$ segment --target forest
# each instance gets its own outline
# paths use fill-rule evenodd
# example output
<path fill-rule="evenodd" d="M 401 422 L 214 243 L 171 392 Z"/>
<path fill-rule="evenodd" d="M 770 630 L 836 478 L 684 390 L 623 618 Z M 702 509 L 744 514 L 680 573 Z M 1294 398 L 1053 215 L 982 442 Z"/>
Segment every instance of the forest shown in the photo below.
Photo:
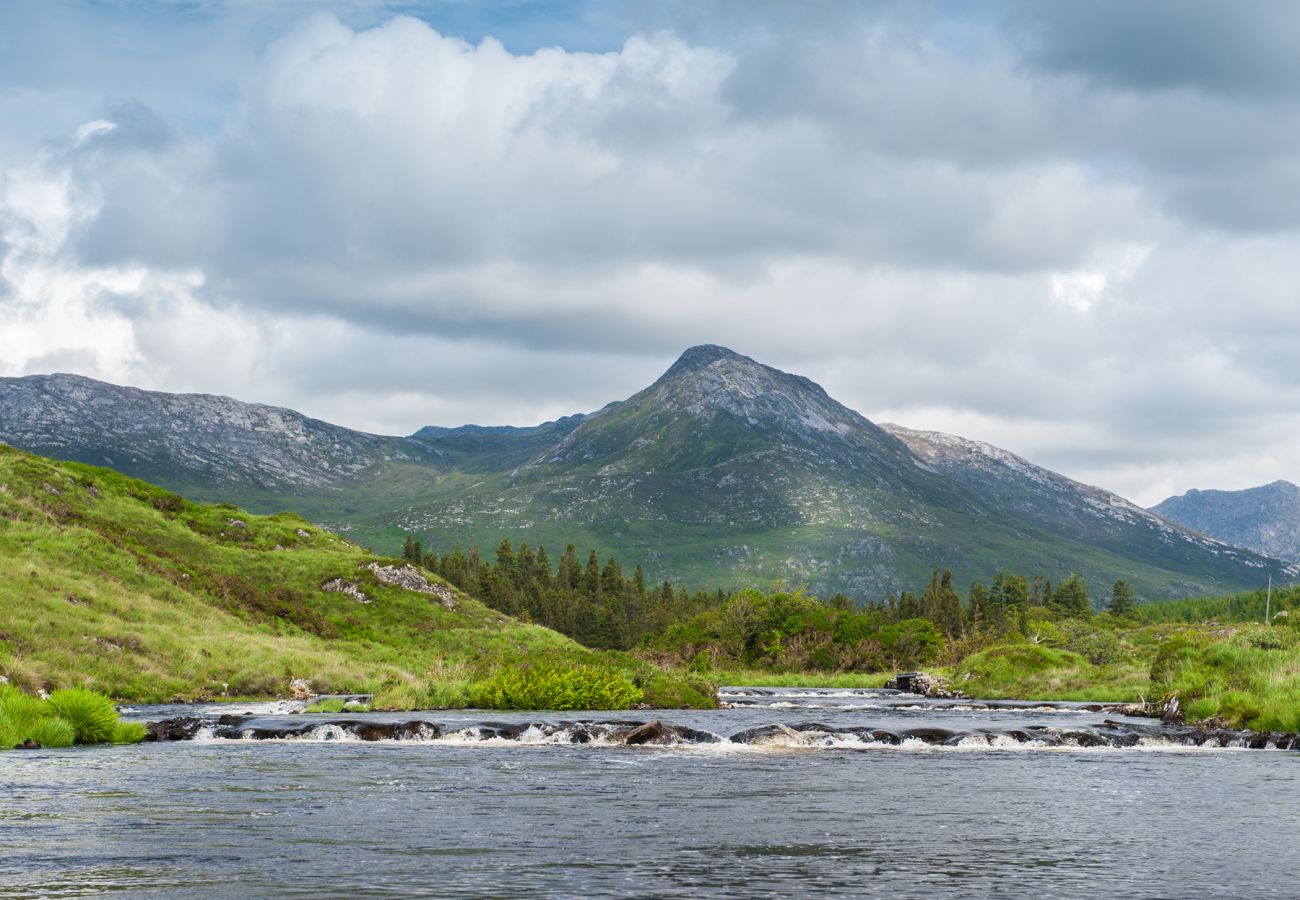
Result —
<path fill-rule="evenodd" d="M 841 594 L 822 600 L 800 589 L 694 590 L 667 582 L 648 584 L 639 564 L 630 574 L 611 556 L 602 564 L 594 549 L 582 560 L 572 544 L 552 563 L 547 550 L 502 540 L 491 561 L 457 547 L 442 557 L 408 535 L 402 556 L 431 570 L 501 612 L 553 628 L 592 648 L 642 651 L 664 663 L 704 670 L 740 667 L 795 671 L 878 672 L 953 660 L 1009 636 L 1031 640 L 1046 631 L 1083 635 L 1097 629 L 1079 627 L 1095 613 L 1085 580 L 1073 573 L 1054 585 L 1049 578 L 997 571 L 987 585 L 977 581 L 959 592 L 950 571 L 935 569 L 931 581 L 918 592 L 905 591 L 879 599 L 851 598 Z M 1133 592 L 1124 580 L 1112 583 L 1101 604 L 1110 618 L 1129 618 L 1137 608 Z"/>

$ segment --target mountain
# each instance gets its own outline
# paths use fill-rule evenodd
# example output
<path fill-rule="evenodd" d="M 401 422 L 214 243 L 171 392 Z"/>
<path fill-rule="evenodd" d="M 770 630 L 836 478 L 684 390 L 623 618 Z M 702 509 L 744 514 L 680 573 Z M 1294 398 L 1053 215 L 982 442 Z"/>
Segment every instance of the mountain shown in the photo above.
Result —
<path fill-rule="evenodd" d="M 1261 570 L 1269 567 L 1257 554 L 1192 531 L 1104 489 L 1079 483 L 990 444 L 938 432 L 913 430 L 887 423 L 881 427 L 905 442 L 918 458 L 936 470 L 967 485 L 990 504 L 1052 534 L 1119 555 L 1128 555 L 1147 560 L 1163 560 L 1171 569 L 1193 571 L 1205 564 L 1207 554 L 1220 564 L 1210 567 L 1226 578 L 1234 567 Z"/>
<path fill-rule="evenodd" d="M 1250 548 L 1277 558 L 1300 562 L 1300 486 L 1280 480 L 1267 485 L 1238 491 L 1192 490 L 1181 496 L 1171 497 L 1152 508 L 1152 512 L 1185 526 L 1239 546 Z"/>
<path fill-rule="evenodd" d="M 116 386 L 72 374 L 0 378 L 0 439 L 31 452 L 117 468 L 137 476 L 174 484 L 195 481 L 208 490 L 251 489 L 274 493 L 342 486 L 364 479 L 387 461 L 423 459 L 428 454 L 418 443 L 354 431 L 313 419 L 291 410 L 203 394 L 171 394 Z"/>
<path fill-rule="evenodd" d="M 80 394 L 58 390 L 60 416 L 33 409 L 33 388 L 66 378 L 0 380 L 0 440 L 93 462 L 111 458 L 133 475 L 152 465 L 158 481 L 212 498 L 229 497 L 261 510 L 288 508 L 377 548 L 395 548 L 409 532 L 443 553 L 458 545 L 490 553 L 503 538 L 559 550 L 569 543 L 617 554 L 625 564 L 643 563 L 648 576 L 701 587 L 735 587 L 779 581 L 868 597 L 920 586 L 935 566 L 952 568 L 960 582 L 989 578 L 1000 568 L 1058 578 L 1078 569 L 1099 590 L 1121 576 L 1149 597 L 1251 588 L 1267 575 L 1290 581 L 1300 570 L 1173 525 L 1107 492 L 1078 484 L 995 448 L 949 436 L 879 426 L 834 400 L 813 382 L 712 345 L 688 349 L 655 383 L 624 401 L 531 428 L 427 427 L 406 438 L 377 437 L 222 398 L 171 397 L 78 380 Z M 170 402 L 203 415 L 204 427 L 154 424 Z M 316 440 L 290 441 L 282 428 L 251 424 L 259 414 L 301 429 Z M 280 453 L 292 453 L 294 481 L 281 473 Z M 314 474 L 310 462 L 319 451 L 331 464 Z"/>

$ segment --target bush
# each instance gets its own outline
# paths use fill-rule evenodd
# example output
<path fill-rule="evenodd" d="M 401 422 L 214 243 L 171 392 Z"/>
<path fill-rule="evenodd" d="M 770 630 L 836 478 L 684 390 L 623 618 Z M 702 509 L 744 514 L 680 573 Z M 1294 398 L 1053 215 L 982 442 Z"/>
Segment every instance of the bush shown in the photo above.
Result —
<path fill-rule="evenodd" d="M 1060 629 L 1064 638 L 1062 646 L 1066 649 L 1083 656 L 1095 665 L 1108 665 L 1118 661 L 1124 656 L 1120 640 L 1113 632 L 1098 629 L 1086 621 L 1074 619 L 1061 622 Z"/>
<path fill-rule="evenodd" d="M 116 710 L 112 701 L 102 694 L 82 688 L 71 688 L 53 692 L 46 702 L 51 711 L 71 724 L 76 734 L 76 742 L 82 744 L 109 743 L 113 738 L 118 721 Z"/>
<path fill-rule="evenodd" d="M 500 671 L 477 690 L 476 702 L 479 707 L 497 709 L 554 710 L 625 709 L 642 700 L 643 692 L 628 682 L 615 670 L 592 665 L 541 663 Z"/>

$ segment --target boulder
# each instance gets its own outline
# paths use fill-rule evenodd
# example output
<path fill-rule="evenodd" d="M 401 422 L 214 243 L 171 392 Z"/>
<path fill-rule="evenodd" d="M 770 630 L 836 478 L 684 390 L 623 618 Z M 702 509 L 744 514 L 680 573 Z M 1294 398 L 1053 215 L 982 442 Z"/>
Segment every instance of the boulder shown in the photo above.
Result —
<path fill-rule="evenodd" d="M 654 720 L 633 729 L 624 736 L 624 744 L 629 745 L 637 745 L 660 741 L 668 735 L 668 729 L 658 720 Z"/>
<path fill-rule="evenodd" d="M 187 716 L 146 723 L 146 734 L 143 740 L 147 742 L 192 740 L 204 724 L 204 720 L 198 717 Z"/>

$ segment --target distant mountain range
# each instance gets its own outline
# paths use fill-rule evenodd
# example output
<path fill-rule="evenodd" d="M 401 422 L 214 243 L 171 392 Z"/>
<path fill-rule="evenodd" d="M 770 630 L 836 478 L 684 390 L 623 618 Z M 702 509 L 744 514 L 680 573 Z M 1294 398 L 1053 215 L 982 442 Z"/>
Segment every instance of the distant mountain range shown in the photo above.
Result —
<path fill-rule="evenodd" d="M 1237 548 L 1166 520 L 1105 491 L 1074 482 L 998 448 L 950 435 L 877 425 L 832 399 L 813 382 L 712 345 L 691 348 L 649 388 L 589 415 L 570 416 L 532 428 L 429 426 L 406 438 L 352 432 L 287 410 L 209 396 L 153 393 L 65 375 L 0 379 L 0 440 L 34 452 L 112 466 L 203 499 L 229 500 L 260 510 L 289 509 L 390 552 L 408 531 L 444 553 L 457 544 L 490 554 L 503 537 L 556 550 L 570 542 L 644 564 L 649 576 L 707 588 L 783 582 L 866 597 L 922 585 L 934 566 L 951 567 L 960 581 L 990 578 L 998 568 L 1058 578 L 1078 569 L 1100 593 L 1115 577 L 1127 578 L 1144 596 L 1170 596 L 1255 587 L 1268 575 L 1287 582 L 1300 576 L 1300 567 Z"/>
<path fill-rule="evenodd" d="M 1171 497 L 1152 507 L 1152 511 L 1170 520 L 1238 546 L 1247 547 L 1277 558 L 1300 563 L 1300 486 L 1280 480 L 1267 485 L 1238 491 L 1204 490 L 1191 490 L 1181 496 Z"/>

